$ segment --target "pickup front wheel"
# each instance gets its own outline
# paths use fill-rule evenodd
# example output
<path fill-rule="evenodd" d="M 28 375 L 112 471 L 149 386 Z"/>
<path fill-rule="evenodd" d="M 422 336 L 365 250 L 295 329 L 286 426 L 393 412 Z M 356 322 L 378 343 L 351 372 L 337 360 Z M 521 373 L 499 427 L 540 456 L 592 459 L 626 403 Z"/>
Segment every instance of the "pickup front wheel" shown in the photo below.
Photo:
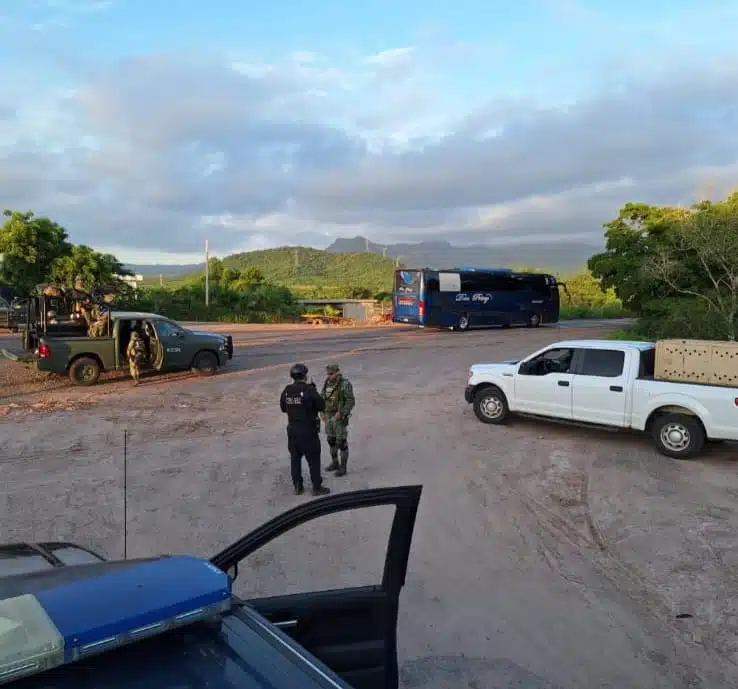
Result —
<path fill-rule="evenodd" d="M 69 378 L 73 384 L 83 386 L 90 386 L 97 383 L 101 374 L 101 368 L 99 362 L 95 359 L 91 357 L 80 357 L 71 364 L 69 370 Z"/>
<path fill-rule="evenodd" d="M 492 387 L 488 387 L 482 389 L 477 392 L 474 398 L 473 403 L 474 412 L 478 419 L 484 423 L 491 424 L 503 424 L 509 415 L 509 408 L 504 394 L 499 389 Z"/>
<path fill-rule="evenodd" d="M 196 374 L 204 376 L 214 375 L 217 371 L 218 367 L 218 358 L 213 352 L 206 350 L 197 353 L 194 358 L 192 365 L 192 369 Z"/>
<path fill-rule="evenodd" d="M 652 427 L 652 434 L 657 450 L 663 455 L 677 459 L 690 459 L 699 455 L 704 446 L 706 438 L 702 425 L 696 417 L 682 414 L 665 414 L 656 418 Z"/>

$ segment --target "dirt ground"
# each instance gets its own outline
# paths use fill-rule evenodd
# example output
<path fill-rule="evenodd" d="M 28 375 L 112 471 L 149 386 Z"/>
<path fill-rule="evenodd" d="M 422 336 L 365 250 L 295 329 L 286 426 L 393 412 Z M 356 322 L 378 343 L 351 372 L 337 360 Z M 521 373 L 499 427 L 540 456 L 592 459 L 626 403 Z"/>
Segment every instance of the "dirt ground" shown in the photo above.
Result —
<path fill-rule="evenodd" d="M 558 339 L 605 336 L 605 327 L 571 327 L 475 331 L 461 334 L 394 328 L 344 330 L 294 327 L 231 327 L 238 350 L 227 371 L 207 380 L 180 374 L 148 378 L 139 389 L 117 375 L 90 389 L 71 389 L 63 379 L 32 376 L 19 365 L 0 361 L 0 540 L 70 539 L 117 558 L 123 555 L 123 452 L 128 456 L 128 557 L 176 551 L 210 555 L 267 519 L 304 500 L 291 494 L 283 419 L 276 402 L 291 362 L 305 360 L 320 383 L 325 362 L 338 360 L 357 392 L 357 411 L 352 423 L 349 475 L 325 480 L 333 490 L 422 483 L 424 488 L 401 608 L 399 639 L 403 688 L 661 689 L 738 687 L 738 508 L 737 452 L 734 446 L 712 447 L 703 459 L 682 463 L 659 456 L 644 437 L 521 420 L 500 428 L 480 424 L 462 398 L 469 364 L 517 357 Z M 240 593 L 256 596 L 379 582 L 390 516 L 376 508 L 293 532 L 256 554 L 239 576 Z"/>

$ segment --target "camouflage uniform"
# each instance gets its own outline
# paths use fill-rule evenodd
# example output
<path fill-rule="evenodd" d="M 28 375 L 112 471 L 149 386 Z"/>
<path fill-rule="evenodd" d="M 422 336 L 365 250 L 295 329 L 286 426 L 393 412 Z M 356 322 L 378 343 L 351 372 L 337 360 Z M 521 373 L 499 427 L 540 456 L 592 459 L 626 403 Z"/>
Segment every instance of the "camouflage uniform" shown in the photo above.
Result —
<path fill-rule="evenodd" d="M 322 388 L 322 396 L 325 402 L 325 410 L 322 415 L 331 456 L 331 463 L 326 467 L 326 471 L 336 471 L 336 476 L 345 476 L 349 454 L 347 439 L 349 419 L 355 405 L 355 399 L 352 385 L 350 381 L 342 376 L 338 364 L 331 364 L 326 367 L 328 376 Z"/>
<path fill-rule="evenodd" d="M 88 332 L 89 337 L 104 337 L 107 333 L 109 319 L 109 315 L 106 313 L 102 313 L 90 326 Z"/>
<path fill-rule="evenodd" d="M 127 357 L 129 364 L 129 370 L 135 385 L 139 385 L 140 373 L 140 367 L 141 363 L 145 357 L 145 348 L 143 340 L 137 332 L 133 331 L 126 352 Z"/>

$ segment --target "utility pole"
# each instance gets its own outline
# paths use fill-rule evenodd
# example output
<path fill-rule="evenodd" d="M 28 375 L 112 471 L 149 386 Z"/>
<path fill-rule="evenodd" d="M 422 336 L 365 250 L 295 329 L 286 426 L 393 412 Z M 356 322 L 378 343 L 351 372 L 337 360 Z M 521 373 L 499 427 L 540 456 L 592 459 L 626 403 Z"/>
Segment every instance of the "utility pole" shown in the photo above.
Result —
<path fill-rule="evenodd" d="M 365 238 L 365 251 L 368 252 L 370 251 L 370 243 L 368 238 Z"/>
<path fill-rule="evenodd" d="M 209 305 L 209 250 L 208 241 L 206 238 L 205 243 L 205 306 L 208 307 Z"/>
<path fill-rule="evenodd" d="M 299 249 L 295 247 L 294 254 L 294 262 L 295 268 L 296 272 L 299 267 Z"/>
<path fill-rule="evenodd" d="M 163 279 L 163 274 L 160 273 L 159 278 L 160 287 L 162 287 L 164 286 Z"/>
<path fill-rule="evenodd" d="M 387 246 L 384 246 L 382 250 L 382 254 L 383 258 L 386 258 L 387 254 Z"/>

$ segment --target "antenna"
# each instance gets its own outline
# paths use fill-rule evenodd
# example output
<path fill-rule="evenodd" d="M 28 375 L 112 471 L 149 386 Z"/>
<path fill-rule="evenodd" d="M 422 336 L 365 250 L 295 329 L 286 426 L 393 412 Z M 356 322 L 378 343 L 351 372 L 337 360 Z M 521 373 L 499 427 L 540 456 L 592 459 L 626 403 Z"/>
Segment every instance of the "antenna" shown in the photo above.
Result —
<path fill-rule="evenodd" d="M 127 429 L 124 429 L 123 458 L 123 559 L 127 560 L 127 528 L 128 524 L 127 513 Z"/>

